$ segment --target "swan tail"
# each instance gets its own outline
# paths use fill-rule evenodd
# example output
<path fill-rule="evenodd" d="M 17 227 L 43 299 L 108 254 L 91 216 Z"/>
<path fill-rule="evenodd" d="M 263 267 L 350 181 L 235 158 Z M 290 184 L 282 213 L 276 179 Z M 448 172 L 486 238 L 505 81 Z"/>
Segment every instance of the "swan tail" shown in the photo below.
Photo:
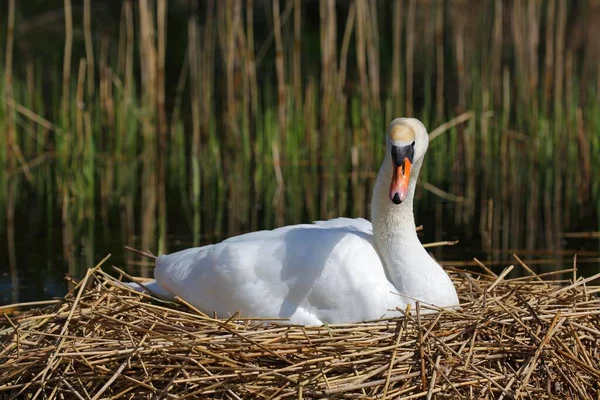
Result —
<path fill-rule="evenodd" d="M 143 284 L 143 286 L 138 283 L 130 282 L 124 284 L 128 286 L 132 289 L 141 293 L 144 293 L 148 291 L 153 295 L 160 298 L 167 300 L 175 300 L 174 295 L 164 288 L 155 280 L 151 280 Z"/>

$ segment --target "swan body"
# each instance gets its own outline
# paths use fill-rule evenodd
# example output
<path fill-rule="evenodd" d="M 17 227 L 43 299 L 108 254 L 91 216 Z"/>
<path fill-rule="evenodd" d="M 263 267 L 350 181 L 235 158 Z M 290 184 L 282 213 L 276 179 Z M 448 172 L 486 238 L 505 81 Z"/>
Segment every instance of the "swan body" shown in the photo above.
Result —
<path fill-rule="evenodd" d="M 227 317 L 237 311 L 244 317 L 284 318 L 293 323 L 309 325 L 355 322 L 399 315 L 395 307 L 404 308 L 417 300 L 440 307 L 458 306 L 458 299 L 454 286 L 446 273 L 428 254 L 418 239 L 413 214 L 413 199 L 417 178 L 428 143 L 427 131 L 420 121 L 408 117 L 393 120 L 388 131 L 386 156 L 377 177 L 372 200 L 372 223 L 364 219 L 340 218 L 249 233 L 230 238 L 219 243 L 185 250 L 158 257 L 150 290 L 163 297 L 179 296 L 207 314 Z"/>

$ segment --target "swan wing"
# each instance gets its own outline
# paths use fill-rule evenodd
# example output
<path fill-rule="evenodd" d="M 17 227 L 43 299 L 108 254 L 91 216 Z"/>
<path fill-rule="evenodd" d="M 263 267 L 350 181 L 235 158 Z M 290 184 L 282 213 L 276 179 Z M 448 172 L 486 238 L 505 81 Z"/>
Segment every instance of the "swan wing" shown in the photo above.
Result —
<path fill-rule="evenodd" d="M 389 294 L 395 290 L 386 278 L 381 261 L 374 247 L 370 223 L 365 220 L 340 218 L 330 221 L 320 221 L 314 224 L 288 226 L 269 231 L 254 232 L 234 237 L 217 244 L 185 250 L 158 258 L 155 273 L 156 281 L 169 292 L 179 296 L 205 312 L 226 318 L 238 310 L 245 317 L 284 318 L 291 322 L 311 325 L 379 318 L 384 314 L 389 303 Z"/>
<path fill-rule="evenodd" d="M 327 228 L 337 228 L 354 229 L 360 232 L 363 232 L 367 234 L 372 235 L 373 231 L 371 222 L 363 218 L 351 218 L 342 217 L 323 221 L 315 221 L 314 223 L 315 225 Z"/>

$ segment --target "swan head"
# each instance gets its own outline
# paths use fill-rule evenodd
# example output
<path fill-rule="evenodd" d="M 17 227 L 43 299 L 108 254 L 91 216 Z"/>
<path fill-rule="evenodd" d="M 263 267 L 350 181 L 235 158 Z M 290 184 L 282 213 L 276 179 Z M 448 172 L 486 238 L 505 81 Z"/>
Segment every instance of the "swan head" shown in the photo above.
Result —
<path fill-rule="evenodd" d="M 412 118 L 396 118 L 390 123 L 387 134 L 387 154 L 386 159 L 389 158 L 389 166 L 392 170 L 392 176 L 389 193 L 389 197 L 392 202 L 397 205 L 404 201 L 408 195 L 411 179 L 416 179 L 416 174 L 411 174 L 411 170 L 415 164 L 421 164 L 423 156 L 427 150 L 429 141 L 427 130 L 420 120 Z"/>

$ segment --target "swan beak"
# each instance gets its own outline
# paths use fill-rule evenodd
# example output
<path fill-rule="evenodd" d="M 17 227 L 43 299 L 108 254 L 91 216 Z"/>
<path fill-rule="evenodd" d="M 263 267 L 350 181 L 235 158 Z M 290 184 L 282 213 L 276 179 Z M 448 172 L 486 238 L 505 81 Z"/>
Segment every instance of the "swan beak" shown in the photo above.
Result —
<path fill-rule="evenodd" d="M 405 157 L 403 163 L 400 165 L 393 164 L 393 174 L 391 182 L 389 196 L 391 201 L 395 204 L 399 204 L 404 201 L 408 194 L 408 188 L 410 179 L 410 175 L 412 164 L 408 157 Z"/>

